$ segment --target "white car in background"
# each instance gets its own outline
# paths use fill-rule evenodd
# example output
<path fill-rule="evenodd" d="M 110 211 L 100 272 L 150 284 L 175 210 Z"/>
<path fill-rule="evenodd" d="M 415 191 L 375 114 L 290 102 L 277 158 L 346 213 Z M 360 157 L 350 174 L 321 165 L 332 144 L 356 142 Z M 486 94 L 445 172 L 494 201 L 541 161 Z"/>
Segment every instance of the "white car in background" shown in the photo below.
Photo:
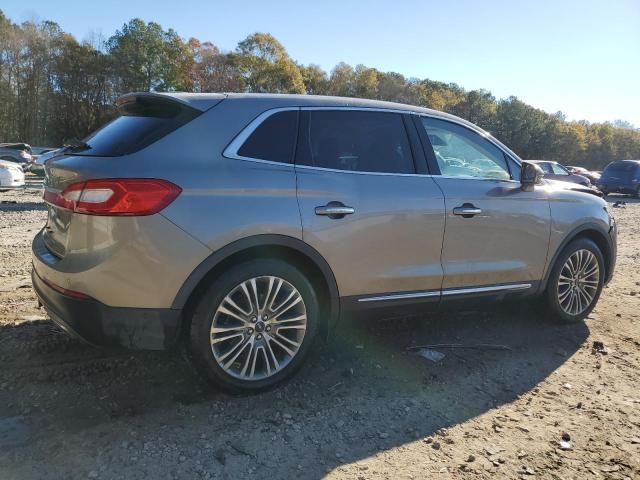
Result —
<path fill-rule="evenodd" d="M 11 161 L 4 160 L 0 160 L 0 191 L 8 190 L 13 188 L 24 187 L 25 183 L 25 175 L 21 165 Z"/>

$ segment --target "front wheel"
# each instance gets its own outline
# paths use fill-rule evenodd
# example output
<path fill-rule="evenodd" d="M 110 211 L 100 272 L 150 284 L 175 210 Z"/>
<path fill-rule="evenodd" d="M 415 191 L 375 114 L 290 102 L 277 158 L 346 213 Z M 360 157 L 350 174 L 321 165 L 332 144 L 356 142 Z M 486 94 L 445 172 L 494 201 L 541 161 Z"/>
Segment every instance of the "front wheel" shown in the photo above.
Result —
<path fill-rule="evenodd" d="M 545 303 L 554 319 L 566 323 L 573 323 L 585 319 L 596 305 L 602 290 L 605 276 L 603 254 L 592 240 L 581 238 L 571 242 L 561 253 L 552 269 L 548 282 L 545 294 Z"/>
<path fill-rule="evenodd" d="M 258 391 L 275 385 L 291 375 L 301 365 L 309 350 L 317 331 L 319 307 L 318 300 L 311 283 L 302 272 L 288 263 L 275 259 L 260 259 L 233 266 L 210 285 L 200 300 L 192 319 L 189 340 L 189 351 L 196 366 L 203 376 L 228 390 L 237 391 Z"/>

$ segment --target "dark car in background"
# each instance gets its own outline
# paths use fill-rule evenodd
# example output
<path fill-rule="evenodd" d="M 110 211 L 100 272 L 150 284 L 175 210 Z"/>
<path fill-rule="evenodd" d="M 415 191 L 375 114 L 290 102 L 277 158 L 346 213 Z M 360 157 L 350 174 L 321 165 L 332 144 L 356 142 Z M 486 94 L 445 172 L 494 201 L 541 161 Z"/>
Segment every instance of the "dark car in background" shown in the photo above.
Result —
<path fill-rule="evenodd" d="M 555 180 L 579 184 L 587 187 L 591 186 L 591 182 L 587 177 L 570 172 L 567 168 L 555 161 L 543 160 L 528 160 L 528 161 L 537 165 L 542 169 L 545 178 Z"/>
<path fill-rule="evenodd" d="M 640 160 L 620 160 L 609 163 L 604 170 L 600 179 L 597 184 L 598 188 L 606 195 L 610 193 L 618 193 L 632 195 L 640 198 Z"/>
<path fill-rule="evenodd" d="M 30 145 L 23 143 L 0 143 L 0 160 L 4 160 L 17 163 L 21 166 L 24 171 L 28 171 L 33 163 L 34 157 L 33 157 Z"/>

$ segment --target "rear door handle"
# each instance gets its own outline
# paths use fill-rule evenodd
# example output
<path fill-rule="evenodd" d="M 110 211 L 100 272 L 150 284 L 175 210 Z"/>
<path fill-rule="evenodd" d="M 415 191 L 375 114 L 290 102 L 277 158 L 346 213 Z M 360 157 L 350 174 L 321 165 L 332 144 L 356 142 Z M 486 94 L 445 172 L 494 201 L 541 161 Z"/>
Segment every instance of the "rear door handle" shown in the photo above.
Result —
<path fill-rule="evenodd" d="M 349 215 L 355 213 L 355 209 L 351 207 L 345 205 L 340 202 L 329 202 L 327 205 L 315 207 L 315 214 L 321 216 L 327 216 L 333 219 L 338 219 L 342 218 L 346 215 Z"/>
<path fill-rule="evenodd" d="M 463 218 L 470 218 L 474 216 L 482 213 L 482 210 L 469 203 L 464 203 L 462 206 L 456 207 L 453 210 L 454 215 L 463 216 Z"/>

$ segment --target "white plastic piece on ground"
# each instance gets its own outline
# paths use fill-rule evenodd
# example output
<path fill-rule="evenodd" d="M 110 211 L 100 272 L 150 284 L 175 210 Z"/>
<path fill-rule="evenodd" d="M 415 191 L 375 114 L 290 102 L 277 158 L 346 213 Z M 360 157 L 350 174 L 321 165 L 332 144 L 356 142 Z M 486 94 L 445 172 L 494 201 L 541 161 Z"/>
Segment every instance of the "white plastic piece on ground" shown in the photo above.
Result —
<path fill-rule="evenodd" d="M 445 358 L 445 354 L 431 349 L 422 348 L 413 351 L 413 353 L 429 360 L 435 363 L 439 362 Z"/>

